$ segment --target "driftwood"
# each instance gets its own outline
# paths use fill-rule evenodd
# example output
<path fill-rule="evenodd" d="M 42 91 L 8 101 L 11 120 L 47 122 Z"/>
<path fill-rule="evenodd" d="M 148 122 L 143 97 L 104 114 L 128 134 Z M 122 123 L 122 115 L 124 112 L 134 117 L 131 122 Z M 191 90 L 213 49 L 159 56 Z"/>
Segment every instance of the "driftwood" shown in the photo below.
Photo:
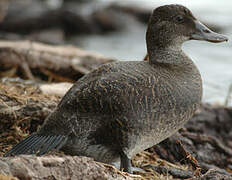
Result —
<path fill-rule="evenodd" d="M 47 80 L 64 81 L 73 82 L 80 78 L 82 75 L 87 73 L 101 64 L 114 61 L 114 60 L 95 53 L 91 53 L 71 46 L 51 46 L 39 43 L 27 41 L 14 42 L 10 41 L 0 41 L 0 71 L 1 69 L 0 77 L 9 76 L 20 76 L 26 79 L 35 79 L 35 75 L 41 79 Z"/>

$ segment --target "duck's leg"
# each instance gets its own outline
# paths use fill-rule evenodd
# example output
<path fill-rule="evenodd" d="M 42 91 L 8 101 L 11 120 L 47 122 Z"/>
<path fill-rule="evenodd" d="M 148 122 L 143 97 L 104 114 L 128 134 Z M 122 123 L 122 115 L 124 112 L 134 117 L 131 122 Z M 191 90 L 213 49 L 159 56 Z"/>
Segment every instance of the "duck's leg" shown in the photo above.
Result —
<path fill-rule="evenodd" d="M 120 165 L 120 169 L 125 171 L 131 174 L 133 174 L 131 162 L 131 159 L 129 158 L 128 157 L 124 152 L 121 152 L 120 155 L 121 162 Z"/>

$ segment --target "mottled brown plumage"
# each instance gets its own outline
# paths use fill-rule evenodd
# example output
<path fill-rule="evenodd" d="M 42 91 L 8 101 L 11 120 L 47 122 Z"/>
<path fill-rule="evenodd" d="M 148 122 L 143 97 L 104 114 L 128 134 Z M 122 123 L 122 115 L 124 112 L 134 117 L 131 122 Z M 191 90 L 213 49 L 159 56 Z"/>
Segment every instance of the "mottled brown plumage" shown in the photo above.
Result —
<path fill-rule="evenodd" d="M 202 84 L 201 77 L 198 70 L 190 58 L 185 55 L 181 48 L 182 43 L 190 39 L 199 39 L 216 42 L 221 42 L 227 40 L 224 36 L 214 33 L 201 24 L 194 17 L 188 9 L 179 5 L 167 5 L 155 9 L 149 23 L 146 37 L 148 50 L 149 61 L 116 62 L 103 65 L 80 79 L 69 91 L 61 101 L 56 109 L 46 120 L 44 124 L 39 131 L 17 145 L 6 155 L 15 154 L 22 154 L 35 153 L 41 155 L 54 148 L 61 148 L 65 153 L 73 155 L 81 155 L 93 157 L 95 160 L 108 163 L 113 163 L 121 160 L 121 167 L 127 171 L 131 172 L 131 167 L 130 160 L 133 155 L 158 143 L 173 134 L 184 125 L 184 123 L 190 119 L 200 104 L 202 95 Z"/>

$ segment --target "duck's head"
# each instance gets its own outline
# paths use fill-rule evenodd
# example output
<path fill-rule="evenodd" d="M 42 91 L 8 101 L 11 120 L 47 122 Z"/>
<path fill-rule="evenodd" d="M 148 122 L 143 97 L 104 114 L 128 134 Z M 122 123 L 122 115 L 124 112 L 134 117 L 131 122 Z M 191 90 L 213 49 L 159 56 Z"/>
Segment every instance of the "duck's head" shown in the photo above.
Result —
<path fill-rule="evenodd" d="M 152 14 L 149 21 L 146 37 L 147 42 L 148 50 L 161 49 L 176 49 L 181 48 L 182 43 L 188 40 L 202 40 L 216 43 L 219 42 L 227 41 L 228 39 L 226 36 L 213 32 L 194 17 L 190 10 L 185 7 L 181 5 L 164 5 L 166 6 L 161 6 L 155 9 Z"/>

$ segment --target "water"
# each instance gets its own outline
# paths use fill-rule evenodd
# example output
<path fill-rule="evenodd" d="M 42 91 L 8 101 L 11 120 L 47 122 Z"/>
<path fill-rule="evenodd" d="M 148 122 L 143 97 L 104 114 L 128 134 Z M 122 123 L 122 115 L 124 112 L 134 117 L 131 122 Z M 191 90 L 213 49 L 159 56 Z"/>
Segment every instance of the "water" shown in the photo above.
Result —
<path fill-rule="evenodd" d="M 184 43 L 183 47 L 184 51 L 190 56 L 197 65 L 203 77 L 203 86 L 204 90 L 203 95 L 203 101 L 211 103 L 217 103 L 224 104 L 228 91 L 229 85 L 232 84 L 232 59 L 231 42 L 215 44 L 206 42 L 194 41 Z M 124 32 L 114 33 L 107 35 L 96 35 L 86 36 L 75 39 L 77 45 L 87 50 L 99 52 L 107 56 L 122 60 L 141 60 L 146 53 L 145 36 L 146 27 L 138 23 L 135 24 L 136 28 L 131 28 Z M 232 13 L 232 1 L 226 0 L 195 0 L 193 1 L 179 0 L 178 3 L 186 6 L 191 9 L 194 15 L 199 19 L 210 24 L 215 24 L 224 28 L 223 29 L 222 33 L 226 35 L 232 40 L 232 23 L 231 19 Z M 137 0 L 133 1 L 129 0 L 118 0 L 117 3 L 126 4 L 132 4 L 140 6 L 151 9 L 160 5 L 176 3 L 178 1 L 168 0 L 165 1 L 161 0 Z M 100 0 L 105 3 L 115 2 L 116 0 Z"/>

